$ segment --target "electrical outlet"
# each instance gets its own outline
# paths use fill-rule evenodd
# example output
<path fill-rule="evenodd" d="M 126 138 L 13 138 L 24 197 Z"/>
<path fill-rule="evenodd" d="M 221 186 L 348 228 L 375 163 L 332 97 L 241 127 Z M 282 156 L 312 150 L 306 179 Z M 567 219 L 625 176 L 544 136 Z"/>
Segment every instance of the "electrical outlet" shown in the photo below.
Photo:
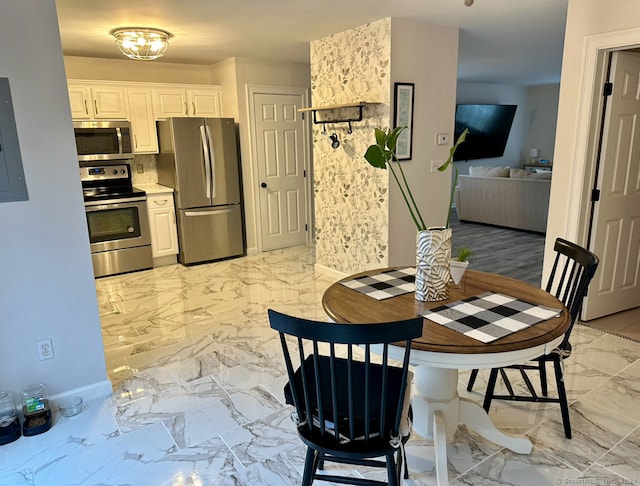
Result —
<path fill-rule="evenodd" d="M 36 345 L 37 345 L 38 356 L 40 360 L 46 360 L 54 358 L 54 354 L 52 344 L 52 340 L 49 338 L 43 340 L 37 341 Z"/>
<path fill-rule="evenodd" d="M 439 167 L 443 165 L 444 162 L 441 160 L 432 160 L 431 163 L 431 172 L 437 172 Z"/>
<path fill-rule="evenodd" d="M 448 145 L 449 143 L 449 135 L 445 133 L 440 133 L 436 134 L 436 144 L 439 145 Z"/>
<path fill-rule="evenodd" d="M 139 174 L 143 174 L 144 172 L 144 168 L 143 164 L 138 164 L 136 165 L 137 173 Z"/>

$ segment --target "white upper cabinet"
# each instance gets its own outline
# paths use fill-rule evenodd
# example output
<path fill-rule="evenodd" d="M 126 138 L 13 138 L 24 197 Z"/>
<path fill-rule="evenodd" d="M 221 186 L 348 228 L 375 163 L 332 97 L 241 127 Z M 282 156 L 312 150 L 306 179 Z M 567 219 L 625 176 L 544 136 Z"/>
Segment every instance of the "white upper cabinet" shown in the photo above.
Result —
<path fill-rule="evenodd" d="M 100 119 L 121 120 L 128 119 L 128 113 L 125 89 L 120 87 L 104 86 L 91 87 L 91 92 L 93 104 L 94 119 Z"/>
<path fill-rule="evenodd" d="M 192 89 L 189 91 L 192 110 L 192 116 L 213 117 L 217 117 L 221 116 L 221 101 L 220 90 L 215 88 L 207 88 L 205 89 Z"/>
<path fill-rule="evenodd" d="M 134 152 L 141 154 L 158 152 L 156 120 L 171 117 L 221 117 L 221 86 L 195 85 L 109 81 L 77 80 L 68 80 L 69 99 L 73 120 L 126 120 L 131 122 L 134 144 Z"/>
<path fill-rule="evenodd" d="M 157 118 L 180 117 L 189 116 L 187 94 L 186 90 L 175 88 L 156 88 L 154 91 L 154 96 L 155 110 Z"/>
<path fill-rule="evenodd" d="M 85 84 L 78 84 L 70 82 L 68 87 L 72 118 L 78 120 L 128 120 L 128 110 L 126 98 L 126 93 L 123 87 L 107 85 L 97 85 L 89 86 Z"/>
<path fill-rule="evenodd" d="M 69 84 L 68 90 L 72 117 L 75 120 L 87 120 L 93 118 L 93 113 L 92 108 L 90 111 L 90 90 L 88 87 L 73 85 Z"/>
<path fill-rule="evenodd" d="M 132 127 L 134 142 L 134 153 L 158 153 L 158 144 L 153 107 L 152 89 L 143 87 L 131 87 L 127 89 L 127 96 L 129 107 L 130 120 Z"/>
<path fill-rule="evenodd" d="M 154 95 L 155 111 L 157 119 L 164 119 L 170 117 L 216 117 L 221 116 L 221 90 L 218 86 L 206 87 L 177 86 L 175 87 L 159 87 L 154 90 Z"/>

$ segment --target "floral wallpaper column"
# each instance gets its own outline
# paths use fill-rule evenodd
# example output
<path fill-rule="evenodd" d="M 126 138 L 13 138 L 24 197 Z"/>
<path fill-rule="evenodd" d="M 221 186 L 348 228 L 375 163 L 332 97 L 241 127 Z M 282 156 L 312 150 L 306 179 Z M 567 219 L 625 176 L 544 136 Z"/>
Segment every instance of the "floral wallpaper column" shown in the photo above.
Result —
<path fill-rule="evenodd" d="M 357 28 L 311 42 L 311 64 L 312 106 L 316 107 L 365 101 L 379 103 L 365 107 L 363 121 L 351 123 L 352 133 L 348 134 L 348 125 L 344 123 L 313 125 L 313 142 L 316 242 L 316 264 L 348 274 L 388 265 L 388 200 L 389 172 L 371 167 L 363 157 L 367 147 L 374 141 L 374 127 L 388 127 L 390 123 L 390 92 L 391 19 L 387 18 Z M 353 113 L 353 108 L 328 112 L 318 112 L 318 119 L 330 119 Z M 341 145 L 336 149 L 332 148 L 330 137 L 335 132 Z"/>

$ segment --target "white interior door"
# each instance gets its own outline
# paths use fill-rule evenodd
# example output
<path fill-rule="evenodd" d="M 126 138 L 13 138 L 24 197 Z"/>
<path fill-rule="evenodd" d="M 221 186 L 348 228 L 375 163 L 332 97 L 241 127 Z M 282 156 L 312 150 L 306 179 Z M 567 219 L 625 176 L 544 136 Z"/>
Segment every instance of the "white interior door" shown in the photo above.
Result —
<path fill-rule="evenodd" d="M 304 134 L 304 123 L 298 109 L 304 107 L 303 95 L 293 94 L 253 93 L 253 114 L 258 181 L 259 231 L 263 251 L 305 244 L 307 240 L 308 221 L 307 220 L 308 210 L 306 146 Z"/>
<path fill-rule="evenodd" d="M 590 248 L 600 259 L 600 265 L 590 287 L 583 311 L 583 319 L 588 320 L 640 306 L 640 170 L 640 55 L 627 52 L 617 52 L 612 55 L 611 76 L 614 91 L 608 100 L 605 115 L 600 167 L 597 186 L 600 190 L 600 200 L 595 204 Z"/>

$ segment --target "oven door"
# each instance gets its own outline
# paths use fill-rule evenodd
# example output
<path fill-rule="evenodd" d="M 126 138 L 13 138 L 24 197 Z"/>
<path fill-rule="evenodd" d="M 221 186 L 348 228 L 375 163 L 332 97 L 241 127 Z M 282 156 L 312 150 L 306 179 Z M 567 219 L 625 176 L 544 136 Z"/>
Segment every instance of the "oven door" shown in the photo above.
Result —
<path fill-rule="evenodd" d="M 89 202 L 85 202 L 85 208 L 90 240 L 91 252 L 93 253 L 150 245 L 150 235 L 146 204 L 146 197 L 140 198 L 128 198 Z"/>

